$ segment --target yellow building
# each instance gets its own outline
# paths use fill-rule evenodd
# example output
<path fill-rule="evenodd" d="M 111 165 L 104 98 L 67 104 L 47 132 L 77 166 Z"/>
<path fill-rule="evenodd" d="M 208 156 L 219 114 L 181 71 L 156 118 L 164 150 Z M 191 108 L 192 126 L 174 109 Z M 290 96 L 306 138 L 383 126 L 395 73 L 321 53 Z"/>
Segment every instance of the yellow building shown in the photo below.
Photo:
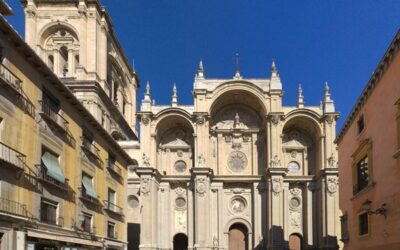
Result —
<path fill-rule="evenodd" d="M 84 105 L 24 40 L 17 33 L 3 16 L 12 13 L 4 2 L 0 1 L 0 107 L 0 250 L 19 249 L 42 250 L 62 249 L 66 250 L 79 249 L 125 249 L 127 243 L 126 226 L 124 214 L 126 210 L 126 179 L 128 166 L 136 164 L 113 138 L 117 133 L 110 133 L 109 127 L 101 123 Z"/>

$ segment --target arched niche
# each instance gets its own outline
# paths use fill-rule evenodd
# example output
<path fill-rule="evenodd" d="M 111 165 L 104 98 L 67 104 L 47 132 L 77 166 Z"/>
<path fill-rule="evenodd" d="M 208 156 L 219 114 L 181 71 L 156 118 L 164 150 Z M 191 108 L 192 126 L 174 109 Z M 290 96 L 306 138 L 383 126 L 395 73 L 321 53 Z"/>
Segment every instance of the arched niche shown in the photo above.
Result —
<path fill-rule="evenodd" d="M 322 152 L 320 139 L 321 137 L 321 129 L 316 119 L 308 115 L 299 114 L 288 118 L 283 127 L 282 138 L 283 162 L 283 166 L 288 168 L 288 175 L 314 175 L 321 167 L 321 156 Z"/>
<path fill-rule="evenodd" d="M 243 175 L 262 174 L 265 167 L 266 144 L 265 129 L 264 131 L 265 124 L 264 105 L 257 95 L 247 90 L 241 89 L 233 89 L 218 96 L 211 106 L 210 112 L 210 135 L 211 145 L 209 155 L 211 154 L 210 165 L 218 166 L 217 173 L 225 175 Z"/>
<path fill-rule="evenodd" d="M 193 166 L 194 141 L 193 134 L 194 132 L 192 124 L 186 118 L 181 115 L 169 113 L 161 117 L 157 124 L 155 134 L 157 157 L 157 168 L 160 170 L 169 174 L 178 175 L 188 175 L 190 170 Z"/>

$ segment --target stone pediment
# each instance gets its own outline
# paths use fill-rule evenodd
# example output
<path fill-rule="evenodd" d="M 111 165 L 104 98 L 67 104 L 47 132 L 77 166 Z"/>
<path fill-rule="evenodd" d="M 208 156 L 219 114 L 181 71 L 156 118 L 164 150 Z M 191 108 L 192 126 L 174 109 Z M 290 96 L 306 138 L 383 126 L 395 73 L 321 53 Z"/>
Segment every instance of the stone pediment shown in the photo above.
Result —
<path fill-rule="evenodd" d="M 174 140 L 163 145 L 161 145 L 161 148 L 168 149 L 189 149 L 190 147 L 190 145 L 184 141 L 178 138 Z"/>

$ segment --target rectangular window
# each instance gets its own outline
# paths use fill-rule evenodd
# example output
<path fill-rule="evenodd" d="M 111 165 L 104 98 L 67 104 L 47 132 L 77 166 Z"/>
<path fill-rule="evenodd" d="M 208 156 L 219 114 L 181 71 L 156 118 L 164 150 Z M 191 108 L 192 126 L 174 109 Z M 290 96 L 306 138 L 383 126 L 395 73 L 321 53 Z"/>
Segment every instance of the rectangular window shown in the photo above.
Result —
<path fill-rule="evenodd" d="M 92 230 L 92 216 L 91 214 L 83 213 L 83 217 L 82 228 L 83 231 L 91 233 L 92 232 L 91 228 Z"/>
<path fill-rule="evenodd" d="M 112 222 L 108 222 L 107 230 L 107 234 L 108 238 L 116 238 L 115 225 L 116 224 Z"/>
<path fill-rule="evenodd" d="M 369 182 L 369 176 L 368 161 L 368 157 L 366 156 L 357 163 L 356 167 L 356 171 L 357 185 L 356 184 L 357 190 L 355 191 L 359 192 L 368 186 Z"/>
<path fill-rule="evenodd" d="M 365 213 L 359 214 L 359 234 L 360 236 L 367 235 L 369 232 L 369 217 L 368 212 L 363 212 Z"/>
<path fill-rule="evenodd" d="M 115 201 L 116 195 L 115 191 L 109 188 L 108 191 L 108 202 L 114 204 L 115 204 Z"/>
<path fill-rule="evenodd" d="M 42 100 L 42 111 L 47 114 L 50 115 L 58 114 L 58 113 L 60 109 L 60 104 L 58 100 L 54 97 L 45 89 L 43 89 Z"/>
<path fill-rule="evenodd" d="M 42 200 L 41 203 L 40 211 L 40 215 L 41 221 L 45 223 L 57 225 L 57 203 L 54 203 L 46 200 Z"/>
<path fill-rule="evenodd" d="M 364 116 L 362 115 L 357 121 L 357 134 L 359 134 L 364 130 L 365 126 L 364 120 Z"/>

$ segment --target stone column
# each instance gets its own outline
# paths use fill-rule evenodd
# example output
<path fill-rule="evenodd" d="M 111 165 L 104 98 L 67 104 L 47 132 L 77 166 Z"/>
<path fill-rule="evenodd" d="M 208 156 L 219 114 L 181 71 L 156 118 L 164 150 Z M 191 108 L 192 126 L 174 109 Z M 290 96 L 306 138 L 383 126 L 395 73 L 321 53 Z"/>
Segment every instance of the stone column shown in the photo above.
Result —
<path fill-rule="evenodd" d="M 194 183 L 194 193 L 195 191 L 194 202 L 195 210 L 194 217 L 195 222 L 194 225 L 195 240 L 194 249 L 204 250 L 212 248 L 212 238 L 210 230 L 211 216 L 211 208 L 210 204 L 211 200 L 210 188 L 210 184 L 213 174 L 213 170 L 208 168 L 202 167 L 196 167 L 191 170 L 193 175 Z"/>
<path fill-rule="evenodd" d="M 73 48 L 68 48 L 68 71 L 66 75 L 66 76 L 70 77 L 74 75 L 74 71 L 75 65 L 74 67 L 75 58 L 73 52 Z"/>
<path fill-rule="evenodd" d="M 268 143 L 267 147 L 268 153 L 268 162 L 275 158 L 281 159 L 282 158 L 281 141 L 281 120 L 283 113 L 279 112 L 270 112 L 267 116 L 267 137 L 266 139 Z"/>
<path fill-rule="evenodd" d="M 140 243 L 139 248 L 145 250 L 159 249 L 159 240 L 158 236 L 159 228 L 159 197 L 158 192 L 159 186 L 159 182 L 161 175 L 157 170 L 150 167 L 140 167 L 136 169 L 136 173 L 140 178 L 140 183 L 141 205 L 140 209 L 142 218 L 141 217 L 141 222 Z"/>

